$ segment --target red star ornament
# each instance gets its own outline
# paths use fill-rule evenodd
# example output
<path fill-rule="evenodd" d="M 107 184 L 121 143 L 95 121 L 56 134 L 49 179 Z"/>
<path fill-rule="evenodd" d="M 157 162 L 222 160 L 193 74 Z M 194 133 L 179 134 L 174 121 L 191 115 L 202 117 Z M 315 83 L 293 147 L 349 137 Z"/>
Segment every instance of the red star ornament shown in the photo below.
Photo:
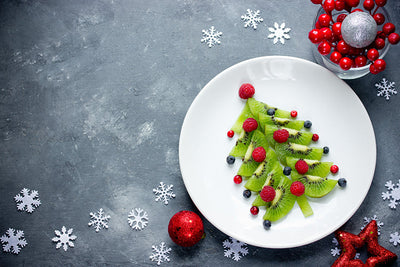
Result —
<path fill-rule="evenodd" d="M 390 251 L 379 245 L 378 240 L 378 229 L 377 224 L 375 220 L 371 220 L 371 222 L 357 235 L 352 234 L 344 231 L 338 230 L 334 233 L 337 239 L 342 250 L 341 254 L 337 260 L 333 263 L 332 267 L 340 267 L 344 266 L 348 267 L 369 266 L 383 266 L 388 265 L 394 263 L 397 259 L 397 255 Z M 365 264 L 359 259 L 354 259 L 356 252 L 356 248 L 359 248 L 366 244 L 367 250 L 370 255 Z"/>

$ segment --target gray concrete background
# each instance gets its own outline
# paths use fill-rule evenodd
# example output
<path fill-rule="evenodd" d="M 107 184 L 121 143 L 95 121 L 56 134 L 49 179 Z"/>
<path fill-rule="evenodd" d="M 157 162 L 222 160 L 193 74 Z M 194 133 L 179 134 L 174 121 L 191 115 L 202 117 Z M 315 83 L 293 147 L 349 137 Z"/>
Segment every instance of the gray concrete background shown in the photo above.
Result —
<path fill-rule="evenodd" d="M 28 244 L 18 256 L 0 251 L 0 266 L 128 266 L 132 265 L 155 266 L 149 259 L 152 245 L 164 241 L 173 249 L 167 266 L 229 266 L 234 265 L 269 266 L 328 266 L 336 259 L 330 255 L 332 235 L 312 244 L 297 248 L 277 250 L 249 247 L 249 254 L 238 262 L 223 256 L 222 242 L 228 237 L 204 220 L 207 237 L 194 247 L 186 249 L 173 244 L 167 233 L 167 225 L 172 215 L 183 209 L 196 210 L 187 193 L 180 174 L 178 158 L 179 135 L 184 116 L 192 101 L 207 82 L 224 69 L 243 60 L 264 55 L 283 55 L 294 56 L 314 61 L 307 36 L 317 7 L 306 0 L 234 1 L 153 1 L 106 0 L 102 1 L 57 1 L 18 0 L 0 2 L 0 232 L 1 236 L 10 227 L 23 230 Z M 399 255 L 400 250 L 389 242 L 390 234 L 399 230 L 399 209 L 391 210 L 381 198 L 387 180 L 398 181 L 400 126 L 398 120 L 400 97 L 395 95 L 388 101 L 377 96 L 374 84 L 384 77 L 400 85 L 399 63 L 400 49 L 398 45 L 390 50 L 385 72 L 348 82 L 364 104 L 374 125 L 378 153 L 376 171 L 372 186 L 360 209 L 344 226 L 345 230 L 358 233 L 364 217 L 376 215 L 385 224 L 381 229 L 380 244 Z M 38 190 L 42 204 L 31 214 L 17 211 L 13 198 L 23 187 Z M 73 229 L 78 238 L 67 252 L 57 250 L 51 241 L 55 230 L 64 226 Z M 127 215 L 133 207 L 143 207 L 149 214 L 149 226 L 142 231 L 136 232 L 127 227 Z M 285 22 L 291 29 L 290 38 L 285 45 L 273 44 L 266 28 L 275 22 Z M 96 233 L 88 227 L 89 213 L 100 208 L 111 216 L 110 228 Z M 153 190 L 161 181 L 174 185 L 175 198 L 166 206 L 154 201 Z M 260 11 L 264 21 L 256 31 L 244 28 L 240 18 L 248 8 Z M 222 33 L 221 44 L 211 48 L 200 42 L 202 30 L 212 26 Z M 388 4 L 393 23 L 400 27 L 400 1 L 391 0 Z"/>

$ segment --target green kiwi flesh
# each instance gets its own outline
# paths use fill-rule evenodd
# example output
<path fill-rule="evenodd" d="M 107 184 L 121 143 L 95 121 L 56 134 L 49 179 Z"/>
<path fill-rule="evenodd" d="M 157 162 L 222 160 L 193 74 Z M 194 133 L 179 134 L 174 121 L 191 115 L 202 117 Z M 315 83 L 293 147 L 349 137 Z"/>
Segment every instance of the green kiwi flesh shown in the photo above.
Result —
<path fill-rule="evenodd" d="M 275 151 L 277 155 L 278 159 L 283 165 L 287 166 L 286 158 L 289 157 L 293 157 L 306 159 L 321 160 L 323 154 L 323 150 L 322 148 L 314 147 L 310 147 L 303 145 L 287 142 L 283 143 L 277 143 L 275 146 Z"/>
<path fill-rule="evenodd" d="M 265 134 L 268 142 L 270 146 L 274 148 L 276 143 L 278 143 L 274 140 L 273 136 L 274 132 L 280 129 L 286 129 L 289 133 L 288 143 L 289 142 L 295 143 L 297 144 L 308 145 L 311 143 L 312 139 L 313 133 L 304 131 L 299 131 L 294 129 L 272 125 L 265 125 Z"/>
<path fill-rule="evenodd" d="M 250 109 L 253 114 L 253 115 L 257 117 L 259 113 L 263 113 L 263 114 L 267 115 L 267 111 L 270 109 L 274 109 L 275 111 L 275 117 L 286 118 L 291 118 L 290 112 L 284 110 L 278 109 L 274 107 L 268 105 L 268 104 L 258 101 L 253 98 L 249 98 L 247 101 L 249 105 Z"/>
<path fill-rule="evenodd" d="M 309 168 L 306 174 L 315 176 L 324 177 L 328 176 L 330 172 L 330 167 L 334 164 L 331 162 L 323 162 L 316 160 L 304 159 L 304 161 L 308 164 Z M 296 163 L 300 158 L 287 157 L 286 159 L 287 165 L 288 166 L 294 170 L 295 169 L 295 165 Z"/>
<path fill-rule="evenodd" d="M 235 157 L 239 157 L 243 158 L 245 155 L 247 151 L 249 144 L 250 144 L 253 133 L 254 132 L 250 132 L 242 131 L 239 135 L 239 136 L 236 142 L 235 146 L 234 146 L 229 154 L 230 155 Z"/>
<path fill-rule="evenodd" d="M 281 118 L 274 116 L 270 116 L 259 112 L 258 117 L 259 124 L 263 130 L 264 128 L 265 130 L 265 125 L 272 125 L 289 128 L 291 129 L 300 130 L 302 129 L 304 125 L 304 121 L 300 120 L 293 120 L 286 118 Z"/>
<path fill-rule="evenodd" d="M 292 170 L 291 176 L 293 181 L 298 181 L 302 182 L 305 186 L 305 195 L 310 197 L 317 198 L 323 197 L 333 190 L 337 184 L 337 180 L 330 179 L 317 176 L 309 175 L 302 175 Z"/>
<path fill-rule="evenodd" d="M 296 198 L 296 200 L 304 216 L 304 217 L 308 217 L 312 215 L 313 215 L 313 211 L 308 201 L 307 197 L 304 194 Z"/>
<path fill-rule="evenodd" d="M 247 101 L 239 116 L 234 124 L 231 129 L 232 130 L 236 133 L 240 133 L 243 131 L 244 131 L 242 127 L 244 121 L 248 118 L 253 118 L 258 119 L 252 113 L 249 106 L 248 102 Z"/>

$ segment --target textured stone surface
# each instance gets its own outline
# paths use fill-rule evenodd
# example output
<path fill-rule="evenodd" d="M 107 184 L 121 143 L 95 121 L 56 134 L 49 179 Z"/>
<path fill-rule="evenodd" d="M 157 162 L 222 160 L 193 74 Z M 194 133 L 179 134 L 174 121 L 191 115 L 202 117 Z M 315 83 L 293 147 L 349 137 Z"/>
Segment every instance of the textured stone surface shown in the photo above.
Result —
<path fill-rule="evenodd" d="M 184 116 L 192 101 L 204 85 L 217 74 L 231 65 L 250 58 L 268 55 L 290 55 L 313 61 L 310 42 L 306 38 L 318 7 L 305 0 L 282 1 L 194 1 L 190 0 L 168 1 L 105 0 L 101 1 L 57 1 L 17 0 L 0 2 L 0 234 L 10 227 L 24 230 L 28 244 L 17 256 L 7 253 L 0 253 L 0 266 L 48 266 L 63 265 L 86 266 L 103 266 L 156 265 L 149 260 L 152 245 L 165 241 L 172 249 L 170 266 L 229 266 L 235 262 L 223 256 L 222 241 L 228 237 L 204 219 L 207 237 L 192 249 L 176 247 L 168 237 L 167 226 L 172 215 L 183 209 L 196 210 L 187 193 L 181 177 L 178 159 L 179 135 Z M 400 51 L 398 46 L 391 49 L 385 72 L 348 82 L 360 98 L 370 115 L 375 131 L 378 151 L 376 171 L 371 189 L 361 207 L 343 229 L 357 233 L 364 217 L 378 216 L 385 224 L 380 239 L 382 245 L 399 254 L 400 250 L 389 243 L 389 234 L 399 230 L 397 210 L 391 210 L 381 198 L 386 180 L 396 181 L 400 178 L 396 169 L 399 164 L 400 125 L 398 121 L 400 98 L 394 95 L 389 102 L 376 96 L 374 84 L 384 77 L 400 85 L 399 65 Z M 249 247 L 249 254 L 238 263 L 251 266 L 328 266 L 335 260 L 330 254 L 333 234 L 317 242 L 300 248 L 276 250 Z M 24 187 L 38 190 L 43 204 L 31 214 L 17 212 L 13 197 Z M 73 229 L 78 238 L 74 241 L 75 247 L 67 251 L 57 250 L 51 240 L 55 230 L 64 226 Z M 134 206 L 143 208 L 149 213 L 149 225 L 144 231 L 134 232 L 127 225 L 127 215 Z M 88 227 L 89 213 L 100 208 L 111 216 L 109 229 L 96 233 Z M 272 26 L 274 22 L 284 23 L 292 29 L 285 45 L 273 44 L 266 26 Z M 166 206 L 154 201 L 153 188 L 157 187 L 160 181 L 174 185 L 175 198 Z M 248 9 L 260 9 L 264 21 L 256 31 L 244 28 L 240 17 Z M 213 26 L 223 33 L 220 45 L 210 48 L 200 42 L 202 30 Z M 388 4 L 394 25 L 400 25 L 400 2 L 390 0 Z"/>

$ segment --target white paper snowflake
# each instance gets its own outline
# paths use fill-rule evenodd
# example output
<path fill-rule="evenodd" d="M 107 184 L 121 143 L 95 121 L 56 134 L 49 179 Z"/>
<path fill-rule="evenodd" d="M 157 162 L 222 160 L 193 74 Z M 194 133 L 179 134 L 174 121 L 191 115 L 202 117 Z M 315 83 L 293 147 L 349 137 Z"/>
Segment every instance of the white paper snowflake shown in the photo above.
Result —
<path fill-rule="evenodd" d="M 271 33 L 268 36 L 268 38 L 274 38 L 273 40 L 273 44 L 276 44 L 279 40 L 281 44 L 285 44 L 285 39 L 290 39 L 290 37 L 288 33 L 290 32 L 291 28 L 285 28 L 285 23 L 282 23 L 280 26 L 276 21 L 274 24 L 274 28 L 270 27 L 268 28 Z"/>
<path fill-rule="evenodd" d="M 25 239 L 24 236 L 24 232 L 21 230 L 16 230 L 16 234 L 14 229 L 10 228 L 7 231 L 0 239 L 3 245 L 3 251 L 7 252 L 11 252 L 15 254 L 18 254 L 22 248 L 28 244 Z"/>
<path fill-rule="evenodd" d="M 136 208 L 130 212 L 128 216 L 128 222 L 132 229 L 137 230 L 142 230 L 147 226 L 148 220 L 148 214 L 143 209 L 139 208 Z"/>
<path fill-rule="evenodd" d="M 400 236 L 398 232 L 394 232 L 396 233 L 390 234 L 390 238 L 389 242 L 393 243 L 394 246 L 398 246 L 396 245 L 400 244 Z"/>
<path fill-rule="evenodd" d="M 378 90 L 377 96 L 380 96 L 385 97 L 386 100 L 389 100 L 392 95 L 396 95 L 397 93 L 397 91 L 394 86 L 395 86 L 395 82 L 390 82 L 385 78 L 383 78 L 380 83 L 376 83 L 375 86 Z"/>
<path fill-rule="evenodd" d="M 396 185 L 391 181 L 387 181 L 385 184 L 385 185 L 389 191 L 385 192 L 382 192 L 382 196 L 383 200 L 389 200 L 389 202 L 388 206 L 394 210 L 399 203 L 400 201 L 400 179 Z"/>
<path fill-rule="evenodd" d="M 260 17 L 260 10 L 254 11 L 247 9 L 247 10 L 246 14 L 241 16 L 241 18 L 244 22 L 244 27 L 246 28 L 250 26 L 251 28 L 252 26 L 255 31 L 257 29 L 257 25 L 262 22 L 263 22 L 263 18 Z"/>
<path fill-rule="evenodd" d="M 331 250 L 331 255 L 334 257 L 339 256 L 341 252 L 341 249 L 337 246 L 339 246 L 338 240 L 334 237 L 332 241 L 332 243 L 336 246 L 332 249 Z M 360 253 L 356 253 L 354 259 L 359 259 L 361 254 Z"/>
<path fill-rule="evenodd" d="M 380 231 L 382 227 L 384 224 L 384 223 L 380 221 L 377 217 L 377 215 L 372 216 L 374 217 L 367 218 L 369 217 L 364 217 L 364 223 L 362 227 L 361 228 L 362 231 L 365 227 L 367 225 L 373 220 L 375 220 L 377 224 L 378 235 L 382 234 L 380 232 Z"/>
<path fill-rule="evenodd" d="M 215 27 L 213 26 L 211 26 L 211 28 L 207 30 L 202 29 L 202 34 L 203 38 L 201 40 L 202 44 L 203 42 L 206 43 L 210 48 L 213 46 L 217 44 L 220 44 L 220 38 L 222 34 L 222 32 L 216 31 Z"/>
<path fill-rule="evenodd" d="M 72 228 L 67 231 L 65 226 L 62 226 L 61 233 L 59 230 L 55 230 L 55 233 L 56 237 L 53 237 L 52 240 L 53 242 L 57 242 L 56 247 L 56 249 L 58 249 L 62 246 L 65 252 L 66 250 L 67 252 L 68 247 L 74 247 L 74 243 L 71 241 L 73 241 L 78 237 L 74 235 L 72 235 L 73 230 Z"/>
<path fill-rule="evenodd" d="M 236 261 L 238 261 L 244 256 L 248 254 L 248 251 L 247 244 L 230 237 L 230 239 L 226 239 L 223 243 L 223 247 L 227 249 L 224 250 L 224 256 L 230 258 L 231 258 Z"/>
<path fill-rule="evenodd" d="M 89 227 L 93 225 L 94 225 L 96 233 L 97 231 L 98 233 L 101 228 L 105 228 L 108 229 L 108 221 L 110 218 L 110 216 L 108 215 L 104 215 L 104 212 L 102 208 L 99 208 L 101 209 L 97 213 L 90 212 L 90 216 L 92 220 L 90 220 L 90 222 L 88 224 Z"/>
<path fill-rule="evenodd" d="M 160 246 L 157 246 L 153 245 L 152 248 L 153 252 L 149 257 L 151 261 L 157 261 L 157 265 L 160 265 L 162 262 L 167 261 L 169 262 L 170 261 L 169 254 L 171 250 L 171 248 L 168 248 L 165 244 L 164 242 L 161 242 Z"/>
<path fill-rule="evenodd" d="M 17 204 L 17 209 L 21 211 L 25 211 L 31 213 L 41 204 L 39 197 L 38 191 L 34 190 L 33 189 L 30 193 L 30 189 L 23 188 L 20 193 L 21 194 L 16 195 L 14 198 Z"/>
<path fill-rule="evenodd" d="M 156 202 L 161 201 L 166 205 L 168 205 L 170 199 L 175 198 L 175 195 L 172 190 L 173 186 L 174 185 L 170 185 L 166 186 L 163 182 L 160 182 L 160 184 L 157 188 L 153 189 L 154 194 L 156 194 L 157 195 L 155 199 Z"/>

